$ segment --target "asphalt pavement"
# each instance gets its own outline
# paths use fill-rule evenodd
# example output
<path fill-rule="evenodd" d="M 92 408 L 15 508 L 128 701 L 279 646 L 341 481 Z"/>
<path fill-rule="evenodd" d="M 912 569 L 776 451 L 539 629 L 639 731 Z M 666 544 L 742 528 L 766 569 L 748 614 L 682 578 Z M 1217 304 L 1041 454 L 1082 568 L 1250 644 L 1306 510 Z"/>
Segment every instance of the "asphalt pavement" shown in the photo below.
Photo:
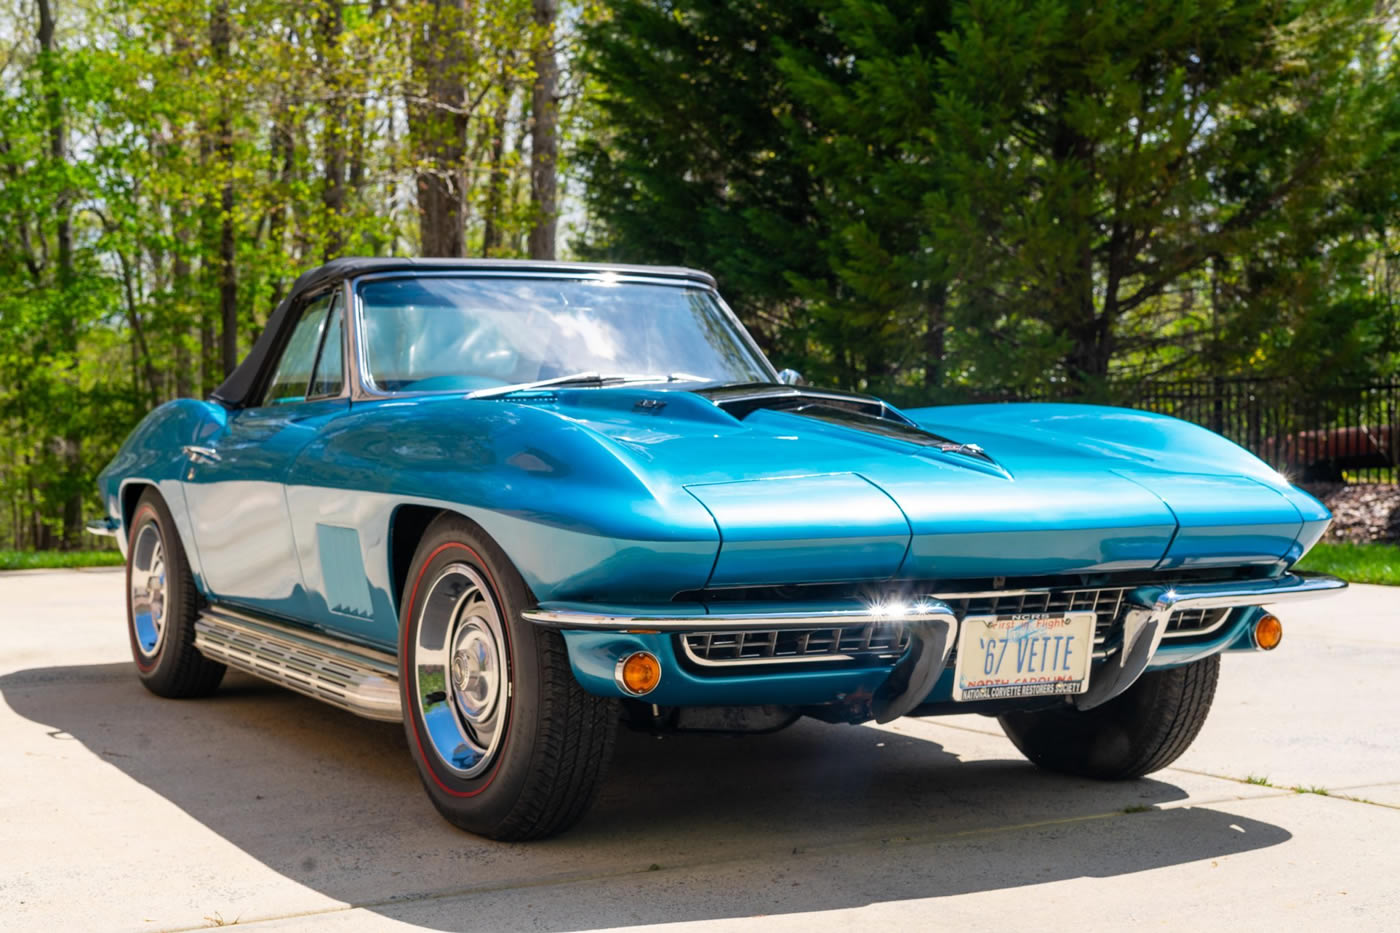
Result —
<path fill-rule="evenodd" d="M 499 844 L 457 831 L 440 819 L 423 793 L 398 725 L 369 722 L 243 675 L 230 674 L 216 698 L 192 701 L 159 700 L 140 687 L 128 656 L 119 570 L 0 572 L 0 930 L 177 930 L 229 925 L 282 930 L 595 930 L 599 929 L 960 930 L 1397 930 L 1400 919 L 1400 589 L 1356 586 L 1343 596 L 1286 609 L 1284 644 L 1272 654 L 1226 656 L 1215 707 L 1199 740 L 1175 766 L 1142 780 L 1111 785 L 1050 775 L 1025 764 L 991 718 L 961 716 L 856 727 L 804 722 L 776 735 L 654 737 L 625 731 L 602 795 L 582 824 L 559 838 L 531 844 Z"/>

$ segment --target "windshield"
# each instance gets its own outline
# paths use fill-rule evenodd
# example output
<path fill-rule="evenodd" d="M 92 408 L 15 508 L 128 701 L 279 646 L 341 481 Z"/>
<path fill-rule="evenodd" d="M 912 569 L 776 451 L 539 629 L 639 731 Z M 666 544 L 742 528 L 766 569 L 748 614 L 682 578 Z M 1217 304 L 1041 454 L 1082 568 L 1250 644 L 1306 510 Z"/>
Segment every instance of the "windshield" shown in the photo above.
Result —
<path fill-rule="evenodd" d="M 744 340 L 711 294 L 703 288 L 644 283 L 538 278 L 408 277 L 371 281 L 359 285 L 368 379 L 381 390 L 469 391 L 549 379 L 584 372 L 608 375 L 685 374 L 710 383 L 772 381 L 772 373 Z"/>

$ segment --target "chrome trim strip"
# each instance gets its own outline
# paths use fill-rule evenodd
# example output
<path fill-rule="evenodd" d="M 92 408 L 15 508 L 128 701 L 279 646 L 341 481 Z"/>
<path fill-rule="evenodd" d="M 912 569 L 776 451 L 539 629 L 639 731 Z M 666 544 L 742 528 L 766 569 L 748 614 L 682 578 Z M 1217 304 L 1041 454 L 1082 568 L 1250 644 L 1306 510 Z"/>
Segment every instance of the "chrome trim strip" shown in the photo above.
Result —
<path fill-rule="evenodd" d="M 719 661 L 702 658 L 696 654 L 687 641 L 681 638 L 682 652 L 687 660 L 699 666 L 721 669 L 803 663 L 819 663 L 837 661 L 854 661 L 857 656 L 846 654 L 825 654 L 754 658 L 736 659 Z M 892 661 L 901 655 L 893 653 L 882 654 L 872 653 L 859 657 Z"/>
<path fill-rule="evenodd" d="M 1163 636 L 1164 640 L 1190 638 L 1214 633 L 1225 625 L 1230 620 L 1230 612 L 1222 613 L 1218 620 L 1206 627 L 1172 631 L 1166 631 Z M 1182 610 L 1173 610 L 1173 615 L 1179 611 L 1188 611 L 1192 609 L 1201 609 L 1207 611 L 1212 607 L 1188 607 Z M 1218 608 L 1229 608 L 1227 607 L 1214 607 Z"/>
<path fill-rule="evenodd" d="M 941 602 L 932 601 L 925 611 L 904 613 L 897 616 L 878 613 L 868 609 L 772 612 L 678 616 L 661 614 L 653 615 L 619 615 L 560 609 L 538 609 L 524 611 L 521 617 L 530 622 L 559 628 L 613 631 L 633 629 L 644 629 L 662 632 L 709 632 L 775 629 L 845 627 L 877 622 L 909 623 L 947 621 L 956 622 L 956 617 L 951 608 Z"/>
<path fill-rule="evenodd" d="M 1325 596 L 1347 587 L 1346 582 L 1328 575 L 1295 573 L 1276 578 L 1162 586 L 1043 588 L 931 594 L 924 610 L 893 615 L 866 608 L 726 613 L 710 604 L 710 614 L 676 615 L 663 612 L 610 613 L 571 609 L 535 608 L 521 614 L 527 622 L 561 628 L 592 630 L 650 629 L 661 632 L 730 631 L 805 628 L 844 627 L 876 622 L 908 623 L 956 618 L 947 601 L 1053 593 L 1068 594 L 1113 589 L 1127 589 L 1126 601 L 1135 608 L 1167 615 L 1186 608 L 1231 608 Z M 1200 635 L 1202 630 L 1184 634 Z"/>
<path fill-rule="evenodd" d="M 777 369 L 761 349 L 756 341 L 737 315 L 727 303 L 720 294 L 716 286 L 712 286 L 707 289 L 741 336 L 753 356 L 761 365 L 766 366 L 774 382 L 779 382 Z"/>
<path fill-rule="evenodd" d="M 1172 614 L 1186 608 L 1235 608 L 1320 597 L 1346 589 L 1347 583 L 1337 578 L 1320 574 L 1289 573 L 1276 578 L 1212 583 L 1137 587 L 1128 596 L 1129 609 L 1124 614 L 1122 641 L 1117 648 L 1118 664 L 1102 664 L 1095 670 L 1088 692 L 1078 695 L 1073 701 L 1079 709 L 1092 709 L 1126 691 L 1142 674 L 1163 641 L 1167 624 Z"/>
<path fill-rule="evenodd" d="M 221 456 L 216 449 L 207 446 L 183 445 L 182 451 L 190 461 L 198 463 L 216 463 L 221 460 Z"/>
<path fill-rule="evenodd" d="M 1228 608 L 1263 605 L 1281 601 L 1291 601 L 1326 596 L 1346 588 L 1348 584 L 1341 579 L 1323 574 L 1289 573 L 1276 578 L 1216 583 L 1137 587 L 1130 593 L 1129 600 L 1138 606 L 1159 613 L 1168 613 L 1186 608 Z"/>
<path fill-rule="evenodd" d="M 341 284 L 346 310 L 345 320 L 346 338 L 346 364 L 345 371 L 348 390 L 352 401 L 390 397 L 373 392 L 367 391 L 362 368 L 362 309 L 356 286 L 360 279 L 345 279 Z"/>
<path fill-rule="evenodd" d="M 386 653 L 316 633 L 300 631 L 273 621 L 222 607 L 207 607 L 195 622 L 195 646 L 204 656 L 369 719 L 401 722 L 402 712 L 396 659 Z"/>

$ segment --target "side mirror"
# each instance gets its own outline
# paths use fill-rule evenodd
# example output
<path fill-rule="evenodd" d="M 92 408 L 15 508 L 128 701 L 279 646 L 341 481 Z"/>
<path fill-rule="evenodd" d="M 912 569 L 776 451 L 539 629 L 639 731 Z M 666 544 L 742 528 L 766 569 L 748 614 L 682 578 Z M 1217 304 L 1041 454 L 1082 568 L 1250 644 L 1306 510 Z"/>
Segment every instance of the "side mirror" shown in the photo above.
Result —
<path fill-rule="evenodd" d="M 778 373 L 778 379 L 779 383 L 787 385 L 804 385 L 805 381 L 801 373 L 793 369 L 785 368 Z"/>

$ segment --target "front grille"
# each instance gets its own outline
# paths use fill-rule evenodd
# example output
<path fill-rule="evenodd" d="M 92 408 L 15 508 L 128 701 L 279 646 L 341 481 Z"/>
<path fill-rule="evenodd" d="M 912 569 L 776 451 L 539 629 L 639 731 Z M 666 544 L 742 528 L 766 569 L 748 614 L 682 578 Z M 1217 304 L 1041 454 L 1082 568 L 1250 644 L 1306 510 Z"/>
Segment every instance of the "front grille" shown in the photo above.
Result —
<path fill-rule="evenodd" d="M 1170 638 L 1177 637 L 1181 638 L 1200 635 L 1212 632 L 1221 626 L 1231 611 L 1227 608 L 1219 608 L 1207 609 L 1197 608 L 1177 611 L 1169 618 L 1165 637 Z"/>
<path fill-rule="evenodd" d="M 745 664 L 806 661 L 815 662 L 850 661 L 860 658 L 898 658 L 908 647 L 908 632 L 900 624 L 872 623 L 858 625 L 813 629 L 793 629 L 735 632 L 696 632 L 682 636 L 684 653 L 698 664 Z"/>
<path fill-rule="evenodd" d="M 679 636 L 682 653 L 691 662 L 702 667 L 757 666 L 792 663 L 849 664 L 892 661 L 902 655 L 908 646 L 909 634 L 899 623 L 873 622 L 836 627 L 728 632 L 697 631 Z M 956 594 L 936 597 L 950 606 L 960 621 L 968 616 L 1062 613 L 1088 611 L 1096 613 L 1095 656 L 1106 656 L 1109 641 L 1120 626 L 1124 601 L 1132 587 L 1111 587 Z M 1211 633 L 1223 624 L 1229 609 L 1188 609 L 1174 613 L 1168 621 L 1165 638 L 1184 638 Z"/>
<path fill-rule="evenodd" d="M 942 599 L 953 609 L 960 621 L 967 616 L 1059 613 L 1089 611 L 1096 612 L 1095 644 L 1096 652 L 1101 650 L 1112 633 L 1128 587 L 1060 589 L 1055 590 L 1001 594 L 980 594 Z"/>

